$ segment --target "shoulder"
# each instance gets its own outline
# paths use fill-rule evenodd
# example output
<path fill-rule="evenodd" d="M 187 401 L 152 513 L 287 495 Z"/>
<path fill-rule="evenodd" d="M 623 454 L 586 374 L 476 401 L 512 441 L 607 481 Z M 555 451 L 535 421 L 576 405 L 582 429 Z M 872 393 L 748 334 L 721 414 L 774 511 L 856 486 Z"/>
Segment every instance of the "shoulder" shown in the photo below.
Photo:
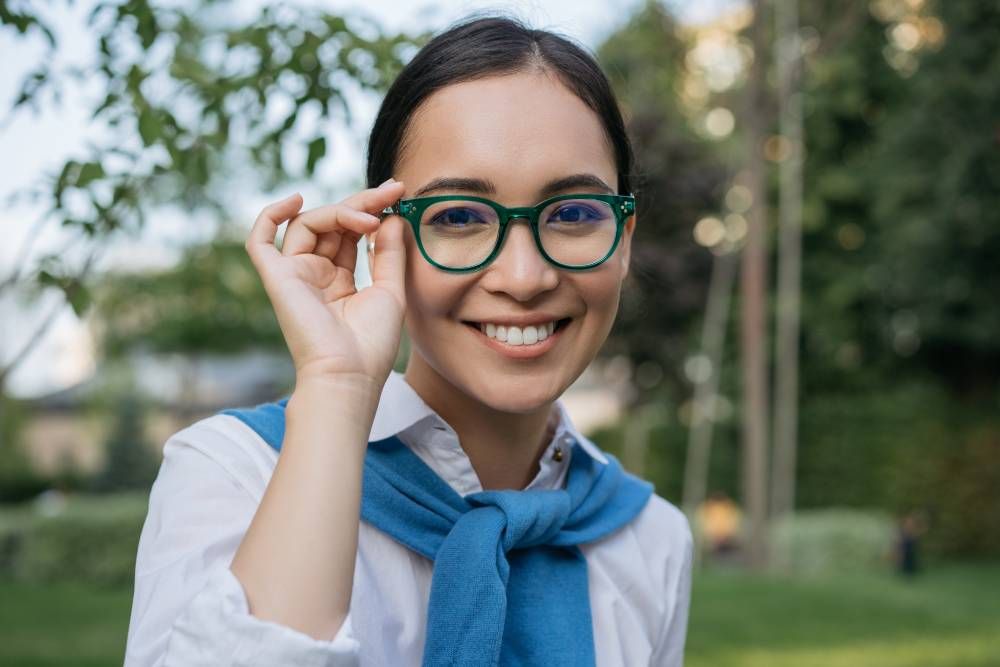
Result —
<path fill-rule="evenodd" d="M 278 453 L 272 448 L 248 425 L 232 415 L 219 413 L 201 419 L 172 434 L 164 444 L 160 477 L 175 478 L 182 482 L 191 482 L 208 477 L 226 477 L 252 496 L 259 500 L 262 496 L 277 461 Z"/>

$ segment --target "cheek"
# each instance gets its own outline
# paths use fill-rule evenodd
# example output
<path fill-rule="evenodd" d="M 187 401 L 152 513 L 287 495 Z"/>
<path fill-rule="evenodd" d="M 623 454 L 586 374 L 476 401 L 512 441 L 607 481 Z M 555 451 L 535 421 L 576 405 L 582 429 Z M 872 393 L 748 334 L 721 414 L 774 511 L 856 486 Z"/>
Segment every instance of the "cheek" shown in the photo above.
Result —
<path fill-rule="evenodd" d="M 609 264 L 606 268 L 594 273 L 581 273 L 574 277 L 575 286 L 578 294 L 582 295 L 586 303 L 587 315 L 585 325 L 587 329 L 599 334 L 603 340 L 610 329 L 616 316 L 619 304 L 623 277 L 624 273 L 618 264 Z"/>
<path fill-rule="evenodd" d="M 425 260 L 411 237 L 407 242 L 407 258 L 405 276 L 405 288 L 407 303 L 407 325 L 411 335 L 419 335 L 420 331 L 442 321 L 455 311 L 466 289 L 469 279 L 461 274 L 449 274 L 436 269 Z"/>

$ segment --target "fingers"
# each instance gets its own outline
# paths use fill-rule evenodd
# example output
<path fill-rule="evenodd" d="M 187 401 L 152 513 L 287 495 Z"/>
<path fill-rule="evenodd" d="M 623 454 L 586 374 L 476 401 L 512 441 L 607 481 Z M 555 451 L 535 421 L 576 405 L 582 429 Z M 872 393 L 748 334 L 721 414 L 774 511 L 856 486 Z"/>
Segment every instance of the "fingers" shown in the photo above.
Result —
<path fill-rule="evenodd" d="M 384 183 L 381 187 L 361 191 L 337 204 L 324 206 L 301 213 L 291 221 L 285 235 L 282 254 L 286 256 L 314 251 L 317 246 L 317 239 L 321 234 L 335 232 L 347 232 L 354 243 L 361 235 L 371 232 L 379 226 L 379 218 L 371 213 L 379 212 L 399 198 L 404 189 L 402 183 L 393 181 Z"/>
<path fill-rule="evenodd" d="M 303 201 L 300 193 L 295 193 L 289 197 L 265 207 L 257 217 L 245 244 L 248 253 L 253 261 L 267 255 L 275 255 L 279 253 L 274 244 L 278 227 L 298 212 L 301 208 Z"/>
<path fill-rule="evenodd" d="M 376 214 L 401 196 L 405 189 L 403 182 L 390 179 L 375 188 L 363 190 L 339 202 L 350 207 Z"/>
<path fill-rule="evenodd" d="M 374 258 L 372 264 L 372 284 L 391 292 L 401 304 L 405 304 L 404 278 L 405 270 L 406 252 L 404 240 L 404 227 L 403 220 L 397 216 L 393 216 L 384 221 L 378 231 L 375 245 Z"/>
<path fill-rule="evenodd" d="M 310 210 L 300 214 L 290 221 L 284 237 L 281 253 L 286 256 L 314 252 L 317 246 L 318 239 L 322 236 L 344 235 L 357 237 L 378 226 L 378 218 L 367 213 L 335 204 Z"/>

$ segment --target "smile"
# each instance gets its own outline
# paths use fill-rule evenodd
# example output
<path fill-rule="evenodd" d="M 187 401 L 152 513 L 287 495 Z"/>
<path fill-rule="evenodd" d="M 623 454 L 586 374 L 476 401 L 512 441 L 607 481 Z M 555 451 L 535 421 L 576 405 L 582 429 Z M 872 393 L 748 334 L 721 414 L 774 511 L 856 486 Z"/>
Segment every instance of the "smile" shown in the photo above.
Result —
<path fill-rule="evenodd" d="M 507 353 L 513 353 L 517 350 L 523 350 L 523 353 L 532 356 L 546 351 L 554 342 L 563 328 L 570 322 L 569 318 L 531 324 L 524 324 L 516 325 L 508 323 L 494 322 L 465 322 L 466 325 L 482 334 L 491 347 Z M 516 354 L 517 358 L 524 354 Z"/>
<path fill-rule="evenodd" d="M 492 323 L 479 323 L 479 329 L 489 337 L 512 346 L 531 345 L 544 340 L 555 331 L 556 320 L 536 325 L 515 326 Z"/>

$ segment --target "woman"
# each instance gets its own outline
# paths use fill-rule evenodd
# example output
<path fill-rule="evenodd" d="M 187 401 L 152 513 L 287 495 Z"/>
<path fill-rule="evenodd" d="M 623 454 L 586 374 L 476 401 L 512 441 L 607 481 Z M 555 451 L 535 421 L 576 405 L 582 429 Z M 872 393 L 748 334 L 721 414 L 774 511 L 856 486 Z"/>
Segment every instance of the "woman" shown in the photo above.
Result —
<path fill-rule="evenodd" d="M 529 664 L 681 665 L 690 591 L 691 535 L 683 514 L 574 430 L 558 399 L 594 358 L 614 322 L 636 222 L 630 188 L 632 154 L 618 108 L 604 74 L 584 50 L 564 38 L 499 17 L 460 22 L 428 43 L 402 71 L 383 101 L 369 140 L 368 188 L 338 203 L 303 212 L 298 194 L 263 209 L 246 243 L 276 312 L 296 368 L 295 391 L 282 402 L 211 416 L 169 438 L 141 537 L 126 664 L 346 665 Z M 368 236 L 373 285 L 354 290 L 355 243 Z M 404 324 L 413 345 L 404 376 L 391 371 Z M 278 226 L 289 223 L 280 251 L 274 243 Z"/>

